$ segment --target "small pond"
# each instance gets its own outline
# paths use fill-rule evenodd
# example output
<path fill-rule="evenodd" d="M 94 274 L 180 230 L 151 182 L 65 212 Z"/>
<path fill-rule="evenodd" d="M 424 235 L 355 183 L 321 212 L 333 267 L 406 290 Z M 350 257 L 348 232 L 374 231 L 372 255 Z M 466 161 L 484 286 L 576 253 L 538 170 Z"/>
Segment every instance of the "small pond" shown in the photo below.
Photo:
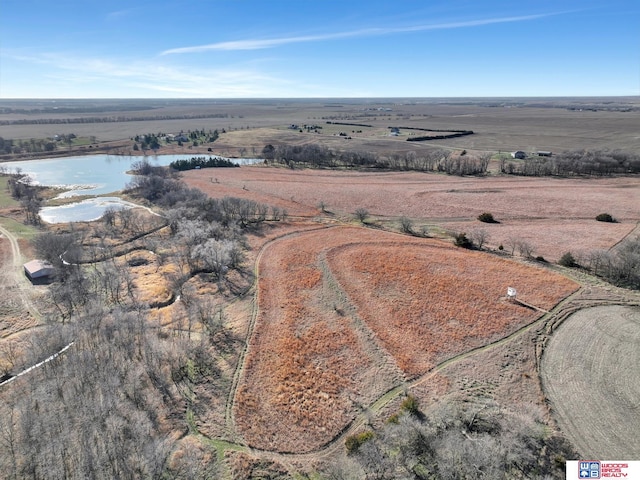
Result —
<path fill-rule="evenodd" d="M 82 195 L 102 195 L 122 191 L 133 177 L 125 172 L 131 170 L 132 164 L 145 159 L 155 166 L 167 166 L 173 161 L 195 157 L 207 157 L 211 155 L 197 154 L 181 155 L 136 156 L 94 155 L 41 159 L 4 163 L 0 165 L 12 173 L 21 172 L 29 175 L 34 184 L 69 189 L 57 197 L 66 198 Z M 75 221 L 92 221 L 100 218 L 109 207 L 130 208 L 137 206 L 116 197 L 105 197 L 85 200 L 67 205 L 56 207 L 44 207 L 41 211 L 41 218 L 47 223 L 63 223 Z M 261 162 L 263 159 L 240 158 L 242 159 L 229 159 L 241 165 L 246 165 Z"/>
<path fill-rule="evenodd" d="M 43 207 L 40 211 L 40 216 L 43 221 L 49 223 L 61 223 L 85 221 L 91 221 L 100 219 L 108 209 L 124 209 L 137 207 L 138 205 L 125 201 L 117 197 L 95 197 L 78 202 L 56 207 Z"/>

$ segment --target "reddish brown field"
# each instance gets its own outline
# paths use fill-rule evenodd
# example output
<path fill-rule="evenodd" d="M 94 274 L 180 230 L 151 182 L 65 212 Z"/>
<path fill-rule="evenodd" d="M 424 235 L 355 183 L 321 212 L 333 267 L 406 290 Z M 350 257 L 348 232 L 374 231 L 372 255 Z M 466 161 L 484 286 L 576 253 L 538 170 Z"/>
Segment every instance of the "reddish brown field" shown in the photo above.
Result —
<path fill-rule="evenodd" d="M 507 286 L 516 286 L 526 301 L 546 310 L 578 287 L 575 283 L 559 275 L 482 253 L 461 250 L 439 241 L 404 236 L 362 228 L 336 227 L 286 237 L 271 244 L 260 259 L 257 320 L 236 400 L 236 425 L 251 446 L 268 450 L 302 452 L 318 448 L 336 436 L 359 411 L 357 405 L 367 405 L 400 381 L 425 373 L 441 361 L 502 337 L 531 322 L 539 313 L 503 300 Z"/>
<path fill-rule="evenodd" d="M 495 248 L 513 238 L 529 241 L 536 254 L 555 262 L 565 251 L 582 252 L 610 248 L 635 228 L 640 218 L 640 178 L 608 178 L 568 179 L 491 176 L 483 178 L 456 177 L 412 172 L 361 172 L 310 170 L 292 170 L 254 166 L 231 169 L 214 169 L 186 172 L 183 177 L 187 183 L 215 197 L 238 196 L 285 208 L 291 216 L 308 216 L 320 215 L 319 204 L 324 201 L 327 210 L 338 217 L 349 218 L 357 208 L 366 208 L 375 220 L 396 222 L 401 215 L 411 218 L 417 226 L 467 232 L 481 228 L 489 233 L 488 246 Z M 502 223 L 490 225 L 476 221 L 477 215 L 488 211 Z M 604 224 L 594 220 L 599 213 L 611 213 L 620 223 Z"/>
<path fill-rule="evenodd" d="M 342 303 L 321 258 L 322 251 L 348 241 L 350 234 L 360 234 L 372 242 L 378 233 L 354 229 L 329 229 L 286 237 L 268 247 L 261 258 L 257 322 L 250 344 L 243 377 L 236 398 L 236 423 L 249 445 L 269 450 L 299 452 L 318 448 L 333 438 L 356 415 L 356 404 L 368 404 L 398 381 L 400 373 L 377 354 L 375 345 L 355 319 L 341 311 Z"/>
<path fill-rule="evenodd" d="M 508 285 L 516 287 L 521 298 L 528 303 L 543 309 L 549 309 L 579 287 L 573 281 L 545 270 L 475 252 L 468 252 L 433 240 L 419 243 L 400 242 L 386 243 L 354 243 L 332 250 L 328 255 L 329 263 L 338 280 L 357 307 L 358 312 L 409 377 L 420 375 L 444 360 L 469 349 L 486 344 L 507 334 L 537 318 L 539 313 L 504 299 Z"/>

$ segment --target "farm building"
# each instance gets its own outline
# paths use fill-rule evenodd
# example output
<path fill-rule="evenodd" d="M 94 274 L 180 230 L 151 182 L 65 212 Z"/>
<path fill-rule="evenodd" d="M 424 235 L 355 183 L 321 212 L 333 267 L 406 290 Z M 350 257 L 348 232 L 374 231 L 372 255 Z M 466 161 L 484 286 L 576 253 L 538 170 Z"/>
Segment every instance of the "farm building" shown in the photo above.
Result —
<path fill-rule="evenodd" d="M 26 276 L 32 281 L 40 280 L 44 280 L 50 277 L 54 272 L 54 267 L 50 263 L 43 260 L 37 260 L 37 259 L 26 263 L 23 265 Z"/>
<path fill-rule="evenodd" d="M 552 152 L 550 151 L 538 151 L 537 154 L 539 156 L 550 157 L 552 156 Z"/>
<path fill-rule="evenodd" d="M 511 153 L 512 158 L 518 159 L 522 159 L 526 158 L 526 152 L 519 150 Z"/>

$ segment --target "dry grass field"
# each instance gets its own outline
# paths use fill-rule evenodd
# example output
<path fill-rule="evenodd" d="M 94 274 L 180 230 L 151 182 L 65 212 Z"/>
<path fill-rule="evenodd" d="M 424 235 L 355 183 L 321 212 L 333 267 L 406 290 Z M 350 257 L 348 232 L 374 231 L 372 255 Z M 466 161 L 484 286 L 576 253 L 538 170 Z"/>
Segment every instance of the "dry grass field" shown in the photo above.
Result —
<path fill-rule="evenodd" d="M 412 219 L 418 231 L 422 225 L 433 231 L 472 232 L 481 228 L 488 233 L 488 247 L 496 248 L 501 244 L 509 251 L 508 245 L 512 239 L 527 241 L 533 247 L 535 256 L 539 255 L 550 261 L 557 261 L 567 250 L 577 253 L 610 248 L 632 231 L 640 220 L 640 179 L 635 177 L 576 179 L 561 179 L 490 176 L 482 178 L 457 177 L 415 172 L 360 172 L 317 170 L 293 170 L 253 166 L 249 167 L 183 172 L 183 179 L 190 185 L 202 190 L 212 197 L 239 196 L 285 208 L 291 216 L 312 217 L 322 214 L 318 206 L 322 201 L 335 217 L 345 219 L 351 217 L 356 209 L 365 208 L 375 220 L 396 229 L 401 215 Z M 612 214 L 620 223 L 599 223 L 594 218 L 603 211 Z M 482 212 L 491 212 L 500 224 L 479 223 L 477 216 Z"/>
<path fill-rule="evenodd" d="M 489 343 L 508 334 L 538 317 L 541 313 L 504 300 L 507 286 L 517 287 L 519 298 L 546 311 L 579 287 L 573 281 L 548 271 L 481 254 L 443 245 L 438 242 L 351 243 L 347 246 L 330 252 L 329 263 L 347 294 L 357 307 L 358 312 L 393 356 L 401 369 L 411 378 L 422 374 L 448 358 L 467 350 Z"/>
<path fill-rule="evenodd" d="M 640 396 L 640 380 L 638 368 L 640 364 L 640 309 L 636 307 L 614 306 L 602 306 L 582 310 L 569 317 L 553 335 L 544 355 L 541 369 L 543 384 L 561 428 L 574 444 L 583 458 L 614 458 L 633 459 L 640 458 L 640 441 L 637 433 L 640 428 L 640 412 L 637 407 Z"/>
<path fill-rule="evenodd" d="M 236 423 L 249 445 L 266 450 L 301 452 L 317 449 L 335 437 L 358 412 L 358 405 L 368 405 L 401 380 L 414 378 L 450 357 L 505 336 L 537 318 L 540 313 L 506 301 L 504 297 L 508 285 L 517 285 L 528 302 L 541 308 L 550 308 L 577 288 L 577 284 L 557 274 L 480 253 L 467 252 L 439 242 L 354 227 L 335 227 L 290 236 L 273 243 L 264 253 L 260 265 L 257 320 L 236 401 Z"/>

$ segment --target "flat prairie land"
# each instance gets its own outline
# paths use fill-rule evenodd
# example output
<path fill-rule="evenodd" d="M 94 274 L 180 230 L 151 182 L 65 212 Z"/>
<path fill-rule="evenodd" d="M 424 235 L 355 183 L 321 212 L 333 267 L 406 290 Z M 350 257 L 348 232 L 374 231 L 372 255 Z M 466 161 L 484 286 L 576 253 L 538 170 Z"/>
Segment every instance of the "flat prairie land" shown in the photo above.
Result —
<path fill-rule="evenodd" d="M 637 405 L 640 393 L 640 308 L 625 306 L 599 306 L 578 311 L 567 319 L 552 336 L 543 356 L 541 372 L 544 387 L 559 425 L 584 458 L 640 458 L 640 412 Z"/>
<path fill-rule="evenodd" d="M 578 288 L 577 284 L 558 274 L 481 253 L 461 250 L 442 242 L 353 227 L 331 227 L 315 231 L 290 235 L 274 242 L 265 250 L 260 261 L 255 329 L 249 343 L 247 359 L 236 397 L 236 425 L 250 446 L 267 450 L 299 453 L 317 449 L 331 441 L 359 412 L 359 405 L 369 405 L 392 387 L 425 373 L 446 359 L 506 336 L 536 319 L 541 313 L 504 300 L 507 286 L 516 285 L 528 303 L 546 310 Z"/>
<path fill-rule="evenodd" d="M 640 121 L 640 101 L 638 97 L 613 97 L 609 98 L 550 98 L 438 99 L 421 98 L 297 100 L 293 99 L 229 100 L 132 100 L 125 104 L 121 101 L 74 101 L 65 106 L 61 100 L 57 105 L 24 101 L 0 101 L 2 137 L 22 140 L 47 138 L 59 134 L 75 133 L 79 137 L 96 137 L 96 142 L 127 141 L 130 149 L 133 136 L 149 133 L 175 133 L 201 129 L 225 131 L 218 141 L 200 150 L 184 148 L 184 153 L 206 152 L 209 146 L 218 154 L 240 155 L 240 151 L 260 151 L 268 143 L 320 143 L 332 148 L 358 150 L 389 154 L 439 147 L 486 151 L 543 150 L 557 152 L 565 150 L 598 149 L 618 149 L 636 151 L 640 148 L 640 137 L 635 127 Z M 406 142 L 408 136 L 420 132 L 404 129 L 397 137 L 389 135 L 389 127 L 427 128 L 437 130 L 472 130 L 475 134 L 464 137 L 423 142 Z M 299 131 L 305 125 L 316 125 L 323 128 L 313 132 Z"/>
<path fill-rule="evenodd" d="M 640 177 L 602 178 L 542 178 L 491 176 L 476 178 L 447 176 L 440 174 L 412 172 L 366 172 L 315 170 L 294 170 L 256 166 L 238 168 L 222 168 L 183 172 L 183 178 L 189 185 L 200 189 L 213 197 L 238 196 L 286 209 L 291 216 L 312 217 L 325 214 L 318 207 L 322 202 L 332 218 L 350 219 L 357 208 L 365 208 L 374 220 L 394 226 L 402 215 L 412 220 L 418 231 L 422 225 L 433 231 L 471 232 L 481 229 L 488 233 L 487 247 L 496 248 L 502 244 L 507 250 L 510 240 L 524 240 L 533 247 L 535 256 L 539 255 L 550 261 L 555 261 L 568 251 L 578 253 L 610 248 L 634 230 L 640 219 Z M 476 217 L 483 212 L 490 212 L 501 223 L 491 224 L 479 222 Z M 604 223 L 594 220 L 599 213 L 610 213 L 619 223 Z"/>

